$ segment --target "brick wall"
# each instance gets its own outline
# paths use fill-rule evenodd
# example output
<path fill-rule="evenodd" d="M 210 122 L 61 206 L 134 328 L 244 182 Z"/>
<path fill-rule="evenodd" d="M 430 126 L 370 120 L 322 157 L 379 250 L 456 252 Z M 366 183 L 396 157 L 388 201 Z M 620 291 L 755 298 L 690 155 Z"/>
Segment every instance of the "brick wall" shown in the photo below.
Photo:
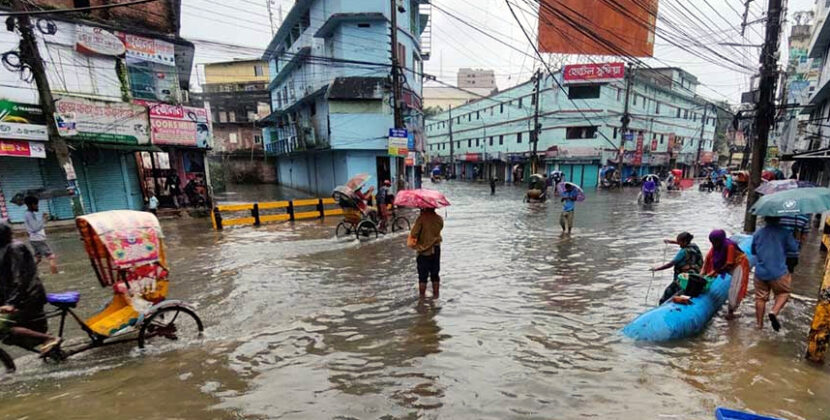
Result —
<path fill-rule="evenodd" d="M 179 30 L 180 0 L 157 0 L 151 2 L 137 5 L 90 11 L 89 13 L 76 15 L 90 20 L 97 21 L 125 29 L 142 29 L 172 35 L 178 35 Z M 54 8 L 63 9 L 76 8 L 76 0 L 30 0 L 34 4 L 45 9 Z M 131 0 L 89 0 L 90 6 L 95 6 L 124 3 Z"/>
<path fill-rule="evenodd" d="M 262 150 L 262 144 L 254 144 L 254 135 L 262 136 L 262 131 L 258 128 L 248 127 L 237 124 L 221 124 L 214 122 L 213 128 L 214 142 L 214 147 L 220 151 L 229 152 L 233 152 L 243 150 L 251 150 L 252 144 L 255 150 Z M 230 140 L 231 133 L 237 134 L 237 142 L 232 144 Z"/>

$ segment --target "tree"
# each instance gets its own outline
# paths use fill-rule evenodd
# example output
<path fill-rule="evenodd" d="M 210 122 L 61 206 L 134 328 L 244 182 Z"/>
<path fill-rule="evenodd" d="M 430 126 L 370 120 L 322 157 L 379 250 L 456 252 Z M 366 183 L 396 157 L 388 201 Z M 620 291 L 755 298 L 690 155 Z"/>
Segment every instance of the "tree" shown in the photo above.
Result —
<path fill-rule="evenodd" d="M 426 118 L 430 118 L 444 111 L 442 107 L 438 106 L 430 106 L 432 107 L 427 107 L 423 110 L 425 119 Z"/>

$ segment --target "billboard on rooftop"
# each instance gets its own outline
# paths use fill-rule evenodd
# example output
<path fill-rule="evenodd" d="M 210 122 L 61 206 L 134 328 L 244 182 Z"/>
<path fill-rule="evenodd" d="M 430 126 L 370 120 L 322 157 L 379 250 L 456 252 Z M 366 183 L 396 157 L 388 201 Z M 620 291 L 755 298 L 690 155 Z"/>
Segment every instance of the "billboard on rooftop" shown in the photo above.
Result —
<path fill-rule="evenodd" d="M 658 5 L 658 0 L 540 0 L 538 46 L 541 52 L 568 54 L 649 57 L 653 56 L 655 28 Z"/>

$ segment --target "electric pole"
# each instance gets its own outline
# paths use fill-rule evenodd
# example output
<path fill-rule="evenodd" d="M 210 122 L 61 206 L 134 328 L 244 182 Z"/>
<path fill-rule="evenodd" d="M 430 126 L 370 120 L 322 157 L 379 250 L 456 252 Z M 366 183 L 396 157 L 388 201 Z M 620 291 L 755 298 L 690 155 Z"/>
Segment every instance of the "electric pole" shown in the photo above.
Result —
<path fill-rule="evenodd" d="M 629 105 L 630 93 L 632 85 L 633 73 L 634 72 L 633 68 L 629 66 L 625 76 L 626 88 L 624 102 L 624 110 L 621 119 L 620 147 L 618 153 L 618 170 L 620 174 L 620 188 L 622 188 L 622 178 L 623 162 L 625 146 L 625 140 L 629 127 L 630 122 Z"/>
<path fill-rule="evenodd" d="M 782 0 L 769 0 L 765 41 L 761 54 L 761 74 L 759 90 L 759 101 L 757 106 L 755 126 L 757 135 L 752 146 L 751 168 L 744 228 L 745 232 L 754 232 L 756 225 L 756 216 L 751 214 L 749 210 L 759 198 L 755 190 L 761 184 L 761 175 L 766 155 L 770 126 L 775 115 L 774 108 L 774 97 L 777 78 L 777 57 L 781 26 Z"/>
<path fill-rule="evenodd" d="M 400 130 L 404 126 L 401 108 L 401 103 L 402 97 L 400 75 L 401 71 L 400 66 L 400 58 L 398 55 L 398 35 L 397 12 L 398 14 L 397 0 L 390 0 L 391 26 L 391 49 L 392 71 L 394 121 L 395 128 Z"/>
<path fill-rule="evenodd" d="M 266 5 L 269 18 L 270 29 L 271 33 L 271 37 L 273 38 L 275 31 L 274 18 L 272 8 L 272 0 L 266 0 Z"/>
<path fill-rule="evenodd" d="M 38 91 L 39 102 L 45 117 L 50 146 L 56 156 L 58 162 L 64 172 L 68 189 L 73 190 L 72 203 L 73 214 L 77 216 L 84 214 L 83 203 L 80 190 L 77 186 L 75 171 L 67 144 L 59 134 L 54 116 L 56 115 L 55 100 L 52 95 L 49 83 L 28 14 L 21 14 L 16 17 L 18 31 L 20 32 L 21 40 L 19 45 L 21 62 L 30 68 Z M 12 2 L 16 11 L 25 12 L 29 11 L 25 1 Z"/>
<path fill-rule="evenodd" d="M 541 97 L 540 92 L 540 82 L 542 77 L 540 68 L 538 69 L 534 75 L 535 86 L 534 93 L 534 103 L 535 107 L 534 112 L 534 122 L 533 129 L 531 133 L 532 152 L 531 159 L 531 173 L 537 173 L 538 169 L 538 157 L 537 153 L 538 147 L 538 142 L 541 131 L 541 125 L 539 122 L 539 105 Z"/>
<path fill-rule="evenodd" d="M 449 109 L 449 115 L 448 128 L 449 132 L 450 152 L 450 175 L 455 175 L 455 161 L 454 152 L 453 129 L 452 107 L 450 104 Z"/>
<path fill-rule="evenodd" d="M 701 153 L 704 141 L 706 124 L 708 107 L 708 103 L 704 103 L 704 108 L 703 117 L 701 127 L 701 131 L 695 163 L 695 172 L 692 176 L 698 176 L 700 169 L 700 165 Z"/>

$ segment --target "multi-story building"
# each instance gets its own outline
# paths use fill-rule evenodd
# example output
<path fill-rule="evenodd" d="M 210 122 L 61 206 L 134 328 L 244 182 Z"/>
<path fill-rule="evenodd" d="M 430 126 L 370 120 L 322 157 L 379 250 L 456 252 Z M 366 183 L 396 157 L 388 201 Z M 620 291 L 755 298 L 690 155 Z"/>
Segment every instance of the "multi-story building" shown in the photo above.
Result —
<path fill-rule="evenodd" d="M 270 94 L 266 87 L 270 81 L 268 64 L 260 59 L 238 59 L 233 61 L 204 64 L 204 82 L 202 86 L 203 92 L 193 94 L 191 102 L 195 105 L 210 108 L 214 143 L 208 160 L 213 167 L 214 184 L 218 189 L 223 185 L 221 181 L 238 182 L 276 182 L 276 173 L 273 165 L 263 159 L 264 152 L 261 120 L 270 114 Z"/>
<path fill-rule="evenodd" d="M 278 183 L 320 194 L 329 194 L 333 188 L 355 174 L 365 172 L 372 175 L 372 184 L 405 174 L 416 175 L 421 154 L 411 152 L 408 158 L 390 158 L 388 139 L 394 120 L 390 79 L 391 63 L 390 51 L 391 13 L 397 13 L 397 52 L 404 77 L 402 104 L 404 121 L 411 138 L 408 146 L 416 152 L 423 150 L 422 120 L 421 111 L 423 60 L 421 37 L 427 24 L 428 14 L 422 7 L 429 7 L 425 0 L 400 1 L 393 11 L 388 0 L 366 0 L 355 2 L 332 0 L 309 0 L 295 3 L 267 48 L 263 58 L 270 66 L 271 115 L 267 118 L 269 125 L 264 131 L 267 152 L 277 157 Z"/>
<path fill-rule="evenodd" d="M 423 86 L 423 101 L 425 111 L 430 110 L 445 111 L 452 107 L 456 107 L 492 94 L 496 92 L 496 89 L 482 88 L 466 88 L 462 90 L 454 87 L 438 86 Z"/>
<path fill-rule="evenodd" d="M 830 9 L 825 7 L 824 1 L 817 1 L 816 6 L 815 23 L 813 27 L 808 53 L 808 58 L 819 61 L 821 65 L 817 83 L 814 91 L 804 103 L 803 114 L 809 115 L 806 126 L 803 131 L 803 137 L 796 138 L 792 154 L 784 158 L 793 158 L 792 171 L 799 179 L 811 181 L 821 185 L 830 185 L 830 130 L 830 126 L 824 123 L 830 116 L 830 19 L 827 19 Z"/>
<path fill-rule="evenodd" d="M 589 77 L 582 80 L 564 80 L 562 72 L 556 74 L 556 82 L 548 75 L 542 76 L 539 82 L 538 122 L 541 126 L 536 152 L 538 161 L 544 162 L 545 168 L 536 168 L 539 172 L 557 169 L 564 171 L 568 179 L 585 187 L 597 186 L 600 167 L 607 165 L 618 166 L 620 149 L 624 150 L 622 175 L 626 176 L 636 170 L 641 174 L 676 167 L 692 169 L 696 163 L 704 165 L 716 161 L 712 151 L 717 122 L 716 107 L 695 94 L 697 79 L 689 73 L 677 68 L 639 70 L 626 81 L 621 63 L 612 77 L 599 82 L 592 82 Z M 427 152 L 432 163 L 444 165 L 446 170 L 461 178 L 494 177 L 510 181 L 529 174 L 534 146 L 531 140 L 536 118 L 536 82 L 532 80 L 488 97 L 453 109 L 451 119 L 448 111 L 426 120 Z M 574 67 L 576 78 L 600 72 L 595 65 L 587 65 L 581 71 L 579 66 Z M 626 109 L 624 100 L 628 97 L 629 133 L 623 133 L 621 119 Z"/>
<path fill-rule="evenodd" d="M 150 193 L 155 194 L 164 206 L 173 203 L 167 180 L 174 172 L 181 181 L 208 178 L 204 162 L 204 151 L 208 147 L 210 131 L 205 110 L 180 106 L 187 96 L 194 51 L 193 44 L 179 37 L 180 1 L 164 0 L 124 7 L 116 0 L 85 2 L 62 0 L 32 0 L 27 7 L 43 9 L 72 9 L 81 3 L 94 6 L 112 6 L 81 13 L 57 13 L 31 20 L 56 110 L 55 115 L 45 115 L 39 104 L 39 89 L 48 89 L 35 83 L 24 66 L 0 66 L 0 104 L 4 108 L 0 141 L 0 216 L 20 221 L 25 208 L 7 203 L 14 196 L 37 190 L 44 191 L 41 209 L 60 219 L 73 218 L 73 213 L 143 207 Z M 21 55 L 21 38 L 24 28 L 18 20 L 10 19 L 15 31 L 0 31 L 0 43 L 11 47 L 3 56 Z M 69 164 L 60 166 L 49 142 L 65 142 L 71 150 Z M 46 126 L 57 120 L 57 135 L 50 138 Z M 76 204 L 62 192 L 74 190 Z"/>
<path fill-rule="evenodd" d="M 493 70 L 462 68 L 458 70 L 457 79 L 457 86 L 461 88 L 472 88 L 493 89 L 497 88 L 496 84 L 495 73 Z"/>

